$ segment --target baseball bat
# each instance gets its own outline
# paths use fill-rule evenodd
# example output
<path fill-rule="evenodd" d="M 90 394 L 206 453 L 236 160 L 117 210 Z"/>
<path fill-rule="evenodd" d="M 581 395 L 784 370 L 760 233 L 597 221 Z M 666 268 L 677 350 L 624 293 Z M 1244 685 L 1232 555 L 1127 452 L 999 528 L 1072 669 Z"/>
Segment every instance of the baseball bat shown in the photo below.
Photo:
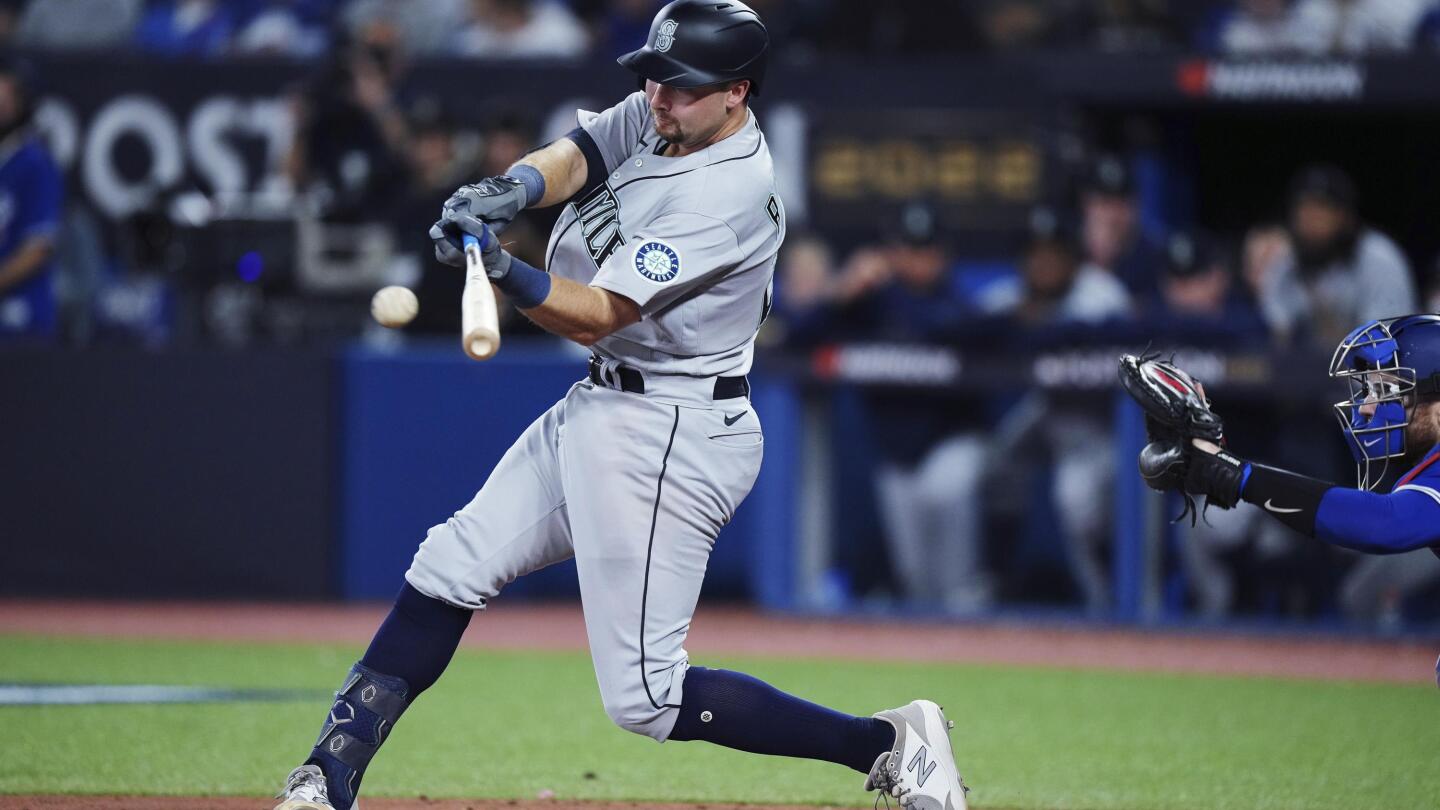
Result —
<path fill-rule="evenodd" d="M 484 267 L 479 239 L 469 234 L 463 234 L 463 244 L 466 261 L 466 280 L 462 297 L 462 345 L 466 354 L 473 360 L 482 361 L 494 357 L 500 346 L 500 338 L 496 300 L 487 274 Z"/>

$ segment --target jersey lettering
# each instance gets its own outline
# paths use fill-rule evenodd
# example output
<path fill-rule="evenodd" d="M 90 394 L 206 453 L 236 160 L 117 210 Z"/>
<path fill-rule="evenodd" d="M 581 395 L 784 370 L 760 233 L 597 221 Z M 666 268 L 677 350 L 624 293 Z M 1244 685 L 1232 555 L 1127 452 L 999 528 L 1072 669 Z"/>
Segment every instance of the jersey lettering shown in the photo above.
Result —
<path fill-rule="evenodd" d="M 626 243 L 620 231 L 618 219 L 619 200 L 606 182 L 598 186 L 588 195 L 576 203 L 576 209 L 587 251 L 598 269 L 619 247 Z"/>

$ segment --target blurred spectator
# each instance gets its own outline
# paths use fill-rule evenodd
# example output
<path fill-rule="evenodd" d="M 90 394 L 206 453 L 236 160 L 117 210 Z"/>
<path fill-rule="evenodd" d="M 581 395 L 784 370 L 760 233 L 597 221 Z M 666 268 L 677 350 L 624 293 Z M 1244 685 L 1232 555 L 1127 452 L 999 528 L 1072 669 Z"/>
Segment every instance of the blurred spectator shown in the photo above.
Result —
<path fill-rule="evenodd" d="M 1428 9 L 1424 12 L 1416 25 L 1412 40 L 1413 47 L 1417 50 L 1432 53 L 1440 50 L 1440 3 L 1432 1 Z"/>
<path fill-rule="evenodd" d="M 1401 51 L 1409 48 L 1423 9 L 1421 0 L 1239 0 L 1220 23 L 1218 37 L 1220 49 L 1224 53 L 1243 56 L 1298 54 L 1312 56 L 1335 55 L 1357 56 L 1372 52 Z"/>
<path fill-rule="evenodd" d="M 1244 235 L 1241 251 L 1241 276 L 1252 293 L 1258 298 L 1268 272 L 1272 266 L 1293 261 L 1293 251 L 1289 234 L 1283 225 L 1266 223 L 1254 226 Z"/>
<path fill-rule="evenodd" d="M 980 428 L 984 422 L 983 402 L 977 398 L 937 392 L 873 389 L 864 394 L 875 446 L 881 458 L 874 477 L 879 510 L 893 568 L 903 595 L 918 604 L 959 614 L 974 613 L 990 606 L 994 589 L 983 567 L 981 476 L 984 451 Z M 960 299 L 952 282 L 953 255 L 937 233 L 934 212 L 919 204 L 906 206 L 883 245 L 861 247 L 852 255 L 840 279 L 837 300 L 852 302 L 844 319 L 849 336 L 919 344 L 941 343 L 953 338 L 970 316 L 968 305 Z"/>
<path fill-rule="evenodd" d="M 985 0 L 976 4 L 973 13 L 978 34 L 986 46 L 994 50 L 1025 49 L 1055 45 L 1065 33 L 1059 4 L 1045 0 Z"/>
<path fill-rule="evenodd" d="M 1317 55 L 1328 54 L 1354 56 L 1377 52 L 1396 52 L 1408 49 L 1424 8 L 1420 0 L 1298 0 L 1293 11 L 1303 51 Z"/>
<path fill-rule="evenodd" d="M 1303 32 L 1296 17 L 1291 12 L 1289 0 L 1239 0 L 1221 20 L 1217 37 L 1220 52 L 1237 56 L 1272 55 L 1303 52 L 1306 48 Z"/>
<path fill-rule="evenodd" d="M 1417 552 L 1382 556 L 1364 555 L 1359 558 L 1340 584 L 1340 605 L 1347 619 L 1359 623 L 1393 629 L 1402 623 L 1404 600 L 1426 591 L 1440 582 L 1440 557 L 1424 549 Z"/>
<path fill-rule="evenodd" d="M 52 50 L 106 50 L 130 41 L 142 7 L 142 0 L 31 0 L 20 19 L 17 42 L 24 47 Z"/>
<path fill-rule="evenodd" d="M 21 16 L 25 6 L 25 0 L 0 0 L 0 47 L 10 48 L 16 45 L 16 39 Z"/>
<path fill-rule="evenodd" d="M 1053 501 L 1061 523 L 1073 576 L 1088 612 L 1099 616 L 1109 609 L 1111 594 L 1102 552 L 1109 535 L 1111 489 L 1115 472 L 1109 400 L 1091 401 L 1033 390 L 1008 412 L 995 431 L 988 467 L 1048 458 L 1053 470 Z M 1007 307 L 1021 329 L 1064 335 L 1078 324 L 1094 325 L 1126 317 L 1130 310 L 1129 296 L 1117 280 L 1105 272 L 1081 264 L 1077 239 L 1061 217 L 1042 209 L 1032 216 L 1031 232 L 1021 256 L 1022 294 Z"/>
<path fill-rule="evenodd" d="M 980 301 L 984 310 L 992 314 L 1009 314 L 1023 324 L 1033 326 L 1076 324 L 1095 324 L 1129 315 L 1131 296 L 1115 276 L 1093 263 L 1080 263 L 1080 247 L 1072 228 L 1060 213 L 1042 207 L 1031 214 L 1029 238 L 1022 252 L 1020 276 L 1002 289 L 988 291 Z"/>
<path fill-rule="evenodd" d="M 325 13 L 330 10 L 325 0 L 271 0 L 245 23 L 235 38 L 234 51 L 243 54 L 313 58 L 321 55 L 329 45 Z"/>
<path fill-rule="evenodd" d="M 481 135 L 481 145 L 478 164 L 467 182 L 483 177 L 506 174 L 515 163 L 536 145 L 537 134 L 534 126 L 525 116 L 517 112 L 497 112 L 491 117 L 492 123 Z M 546 250 L 551 230 L 564 206 L 553 206 L 527 210 L 517 217 L 505 231 L 504 238 L 507 250 L 536 267 L 544 266 Z M 503 327 L 511 333 L 522 332 L 551 339 L 551 335 L 538 327 L 514 308 L 508 306 L 502 311 Z"/>
<path fill-rule="evenodd" d="M 456 31 L 464 23 L 469 0 L 351 0 L 342 12 L 344 26 L 351 38 L 358 39 L 372 38 L 365 32 L 377 29 L 388 29 L 405 52 L 419 57 L 443 55 L 450 52 Z"/>
<path fill-rule="evenodd" d="M 1314 166 L 1301 171 L 1291 186 L 1288 229 L 1293 249 L 1289 253 L 1280 250 L 1272 263 L 1256 270 L 1257 297 L 1272 334 L 1285 341 L 1308 340 L 1328 349 L 1358 324 L 1368 320 L 1416 311 L 1418 304 L 1415 286 L 1405 256 L 1388 237 L 1364 224 L 1359 215 L 1355 187 L 1346 173 L 1332 166 Z"/>
<path fill-rule="evenodd" d="M 403 200 L 391 216 L 401 250 L 411 254 L 420 274 L 415 290 L 420 301 L 419 313 L 408 329 L 415 332 L 456 334 L 460 328 L 459 302 L 464 283 L 464 274 L 433 260 L 433 248 L 425 234 L 438 216 L 444 201 L 455 189 L 469 179 L 470 171 L 459 150 L 457 125 L 437 99 L 427 98 L 414 105 L 409 113 L 407 151 L 410 182 Z"/>
<path fill-rule="evenodd" d="M 492 116 L 492 124 L 484 133 L 482 151 L 478 170 L 480 177 L 504 174 L 534 146 L 536 136 L 534 128 L 526 118 L 517 112 L 501 112 Z"/>
<path fill-rule="evenodd" d="M 825 240 L 814 234 L 795 233 L 787 235 L 776 270 L 773 309 L 759 338 L 768 345 L 782 344 L 790 348 L 807 349 L 842 338 L 836 326 L 833 303 L 839 290 L 833 252 Z"/>
<path fill-rule="evenodd" d="M 1152 300 L 1157 291 L 1158 275 L 1163 264 L 1163 253 L 1145 234 L 1140 225 L 1139 204 L 1133 175 L 1125 160 L 1115 155 L 1104 155 L 1095 161 L 1081 189 L 1081 204 L 1084 257 L 1087 267 L 1107 271 L 1122 282 L 1132 297 L 1139 302 Z"/>
<path fill-rule="evenodd" d="M 662 3 L 657 0 L 579 0 L 571 5 L 588 24 L 596 46 L 595 50 L 611 58 L 644 45 L 654 15 Z M 762 10 L 757 9 L 768 26 L 771 18 Z"/>
<path fill-rule="evenodd" d="M 227 52 L 236 22 L 231 8 L 217 0 L 157 0 L 148 7 L 135 30 L 135 44 L 140 50 L 162 56 L 212 56 Z"/>
<path fill-rule="evenodd" d="M 1226 252 L 1212 240 L 1198 233 L 1177 233 L 1168 241 L 1165 271 L 1160 283 L 1160 302 L 1153 310 L 1149 330 L 1154 336 L 1179 342 L 1254 348 L 1262 344 L 1266 336 L 1266 326 L 1242 286 L 1235 283 L 1235 276 Z"/>
<path fill-rule="evenodd" d="M 1173 22 L 1168 12 L 1165 0 L 1092 0 L 1090 44 L 1102 52 L 1124 52 L 1154 50 L 1176 46 L 1181 39 L 1173 28 Z"/>
<path fill-rule="evenodd" d="M 1440 256 L 1432 264 L 1430 274 L 1425 285 L 1422 311 L 1433 313 L 1440 313 Z"/>
<path fill-rule="evenodd" d="M 454 46 L 454 53 L 474 58 L 493 59 L 576 58 L 584 55 L 588 47 L 588 34 L 578 18 L 565 6 L 555 0 L 471 0 L 469 18 L 457 36 Z"/>
<path fill-rule="evenodd" d="M 52 275 L 55 238 L 60 225 L 63 191 L 61 175 L 42 141 L 31 125 L 32 99 L 26 67 L 8 59 L 0 62 L 0 338 L 19 336 L 48 339 L 56 334 L 54 281 Z"/>
<path fill-rule="evenodd" d="M 325 217 L 335 221 L 366 222 L 393 205 L 407 184 L 405 158 L 407 127 L 396 103 L 395 88 L 401 68 L 397 46 L 381 40 L 347 47 L 313 77 L 293 99 L 297 131 L 289 164 L 293 186 L 316 194 Z"/>
<path fill-rule="evenodd" d="M 904 3 L 885 3 L 872 0 L 832 0 L 824 11 L 818 34 L 821 51 L 841 51 L 878 54 L 920 54 L 957 53 L 974 50 L 980 42 L 967 4 L 943 0 L 909 0 Z"/>

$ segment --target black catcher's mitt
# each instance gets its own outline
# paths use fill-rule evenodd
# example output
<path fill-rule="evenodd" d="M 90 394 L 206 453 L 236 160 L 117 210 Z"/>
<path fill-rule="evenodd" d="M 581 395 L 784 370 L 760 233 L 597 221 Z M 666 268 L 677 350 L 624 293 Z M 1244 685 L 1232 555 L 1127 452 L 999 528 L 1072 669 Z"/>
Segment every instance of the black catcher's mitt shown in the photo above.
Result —
<path fill-rule="evenodd" d="M 1186 510 L 1179 516 L 1194 515 L 1194 501 L 1184 488 L 1194 439 L 1204 439 L 1219 445 L 1223 443 L 1223 422 L 1213 411 L 1200 383 L 1173 363 L 1154 356 L 1121 355 L 1118 374 L 1122 387 L 1145 411 L 1148 443 L 1139 456 L 1140 473 L 1148 486 L 1159 491 L 1179 491 L 1186 496 Z"/>

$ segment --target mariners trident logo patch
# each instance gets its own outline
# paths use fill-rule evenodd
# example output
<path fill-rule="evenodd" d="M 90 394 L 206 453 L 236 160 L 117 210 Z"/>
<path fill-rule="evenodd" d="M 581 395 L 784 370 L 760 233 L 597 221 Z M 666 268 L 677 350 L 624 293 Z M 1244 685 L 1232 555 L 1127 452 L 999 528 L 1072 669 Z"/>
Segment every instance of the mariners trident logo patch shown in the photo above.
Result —
<path fill-rule="evenodd" d="M 664 53 L 669 51 L 674 43 L 674 35 L 678 27 L 678 23 L 673 20 L 666 20 L 661 25 L 657 33 L 653 47 L 656 52 Z"/>
<path fill-rule="evenodd" d="M 635 252 L 634 262 L 637 272 L 651 281 L 658 283 L 666 283 L 674 279 L 680 272 L 680 256 L 673 248 L 661 241 L 653 240 L 641 244 Z"/>

